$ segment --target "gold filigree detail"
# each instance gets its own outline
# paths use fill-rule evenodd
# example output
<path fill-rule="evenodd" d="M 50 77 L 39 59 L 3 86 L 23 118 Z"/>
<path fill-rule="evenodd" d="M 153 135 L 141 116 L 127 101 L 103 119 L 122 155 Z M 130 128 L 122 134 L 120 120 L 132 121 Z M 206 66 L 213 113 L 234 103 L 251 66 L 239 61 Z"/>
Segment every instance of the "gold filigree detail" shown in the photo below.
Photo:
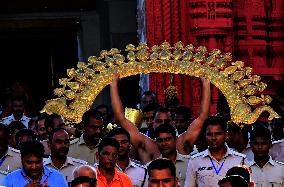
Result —
<path fill-rule="evenodd" d="M 67 70 L 67 74 L 68 78 L 63 78 L 59 80 L 59 84 L 63 87 L 54 89 L 54 94 L 60 98 L 48 100 L 42 111 L 49 114 L 56 113 L 62 116 L 68 121 L 74 123 L 79 123 L 83 114 L 91 107 L 97 95 L 102 91 L 104 87 L 110 84 L 115 74 L 119 74 L 120 79 L 126 77 L 139 74 L 160 73 L 184 74 L 189 76 L 198 77 L 204 77 L 217 87 L 223 93 L 227 100 L 230 108 L 231 120 L 235 123 L 251 124 L 256 121 L 262 112 L 266 111 L 270 114 L 268 120 L 281 117 L 267 104 L 271 101 L 271 97 L 260 93 L 268 86 L 259 80 L 262 79 L 257 75 L 252 75 L 253 71 L 251 67 L 245 67 L 243 61 L 232 61 L 232 55 L 229 53 L 222 54 L 219 49 L 214 49 L 209 51 L 203 46 L 195 47 L 191 44 L 184 46 L 182 42 L 177 42 L 172 48 L 168 42 L 165 42 L 160 45 L 155 45 L 150 48 L 144 43 L 139 44 L 137 47 L 131 44 L 127 45 L 125 51 L 128 53 L 124 56 L 120 54 L 120 50 L 114 48 L 109 51 L 103 49 L 98 57 L 94 56 L 89 57 L 87 62 L 79 62 L 76 69 L 72 68 Z"/>

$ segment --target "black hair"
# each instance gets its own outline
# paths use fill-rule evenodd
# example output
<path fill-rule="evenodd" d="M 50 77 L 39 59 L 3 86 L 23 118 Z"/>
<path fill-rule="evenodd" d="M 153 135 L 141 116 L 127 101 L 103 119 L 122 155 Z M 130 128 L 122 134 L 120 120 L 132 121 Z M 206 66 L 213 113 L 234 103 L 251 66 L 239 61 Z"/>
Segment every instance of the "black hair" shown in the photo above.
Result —
<path fill-rule="evenodd" d="M 156 112 L 161 106 L 157 103 L 151 103 L 147 105 L 146 104 L 145 109 L 144 107 L 142 111 L 143 113 L 146 112 L 155 111 Z"/>
<path fill-rule="evenodd" d="M 227 125 L 224 119 L 221 118 L 223 117 L 215 116 L 209 116 L 205 121 L 204 123 L 205 131 L 206 132 L 208 126 L 211 125 L 219 125 L 224 132 L 227 132 Z"/>
<path fill-rule="evenodd" d="M 12 121 L 8 126 L 10 133 L 11 134 L 13 134 L 15 131 L 16 130 L 26 129 L 26 127 L 22 122 L 18 121 Z"/>
<path fill-rule="evenodd" d="M 224 179 L 219 180 L 218 185 L 224 184 L 224 183 L 228 182 L 230 183 L 232 187 L 249 187 L 249 185 L 245 179 L 241 176 L 237 175 L 230 175 L 223 178 Z"/>
<path fill-rule="evenodd" d="M 191 111 L 189 107 L 183 106 L 178 106 L 175 111 L 175 115 L 182 115 L 184 116 L 186 121 L 190 120 L 191 118 Z"/>
<path fill-rule="evenodd" d="M 39 141 L 35 140 L 34 141 L 30 141 L 24 142 L 21 144 L 20 150 L 21 154 L 21 158 L 22 158 L 26 156 L 31 154 L 39 158 L 43 158 L 44 154 L 44 146 Z"/>
<path fill-rule="evenodd" d="M 68 134 L 66 130 L 67 129 L 61 128 L 56 128 L 52 130 L 49 134 L 48 139 L 51 144 L 53 137 L 56 132 L 60 131 L 64 131 Z"/>
<path fill-rule="evenodd" d="M 84 113 L 82 117 L 82 121 L 84 126 L 89 123 L 90 118 L 92 117 L 98 120 L 103 120 L 103 118 L 100 112 L 95 109 L 90 109 Z"/>
<path fill-rule="evenodd" d="M 26 106 L 27 100 L 25 96 L 20 96 L 19 95 L 12 97 L 11 100 L 12 105 L 14 101 L 22 101 L 24 105 L 25 106 Z"/>
<path fill-rule="evenodd" d="M 34 131 L 30 129 L 21 129 L 21 130 L 17 132 L 15 136 L 16 143 L 18 146 L 20 137 L 25 136 L 31 136 L 32 140 L 36 140 L 36 135 Z"/>
<path fill-rule="evenodd" d="M 170 133 L 175 139 L 176 135 L 176 129 L 173 125 L 167 124 L 162 124 L 160 125 L 156 128 L 154 132 L 154 136 L 157 138 L 158 137 L 160 133 Z"/>
<path fill-rule="evenodd" d="M 244 165 L 238 165 L 240 166 L 235 166 L 231 168 L 227 171 L 226 176 L 234 175 L 238 175 L 243 177 L 247 182 L 250 182 L 251 180 L 250 174 L 251 172 L 250 168 Z"/>
<path fill-rule="evenodd" d="M 156 97 L 156 93 L 150 90 L 145 91 L 143 92 L 141 98 L 143 95 L 147 96 L 151 96 Z"/>
<path fill-rule="evenodd" d="M 271 142 L 271 133 L 269 129 L 263 126 L 255 126 L 250 135 L 250 142 L 253 142 L 256 137 L 262 137 L 267 140 Z"/>
<path fill-rule="evenodd" d="M 49 129 L 49 128 L 53 129 L 54 127 L 54 119 L 59 118 L 61 118 L 61 116 L 55 113 L 54 113 L 50 115 L 47 115 L 45 118 L 45 122 L 44 122 L 46 130 L 47 129 Z"/>
<path fill-rule="evenodd" d="M 87 183 L 92 187 L 96 187 L 96 179 L 91 178 L 87 176 L 81 176 L 74 178 L 71 182 L 71 187 L 75 187 L 80 184 Z"/>
<path fill-rule="evenodd" d="M 40 117 L 39 115 L 35 121 L 35 128 L 37 132 L 38 130 L 38 122 L 42 120 L 45 120 L 48 115 L 49 114 L 44 113 L 40 115 Z M 44 121 L 44 125 L 45 127 L 45 123 Z"/>
<path fill-rule="evenodd" d="M 97 110 L 103 108 L 104 108 L 108 111 L 106 112 L 109 113 L 109 107 L 108 106 L 104 104 L 101 104 L 97 106 L 96 105 L 95 110 Z"/>
<path fill-rule="evenodd" d="M 104 137 L 100 142 L 98 146 L 98 152 L 100 153 L 103 149 L 104 147 L 109 146 L 115 147 L 118 151 L 120 146 L 118 141 L 114 138 L 108 137 Z"/>
<path fill-rule="evenodd" d="M 229 123 L 228 121 L 227 130 L 228 132 L 232 132 L 234 134 L 240 133 L 247 141 L 248 139 L 248 135 L 249 129 L 250 129 L 248 125 L 244 125 L 242 128 L 238 125 L 235 123 L 231 122 Z"/>
<path fill-rule="evenodd" d="M 115 128 L 110 131 L 109 132 L 106 136 L 109 137 L 114 137 L 116 135 L 122 135 L 120 134 L 126 135 L 129 141 L 130 141 L 130 134 L 124 129 L 120 127 L 116 128 Z"/>
<path fill-rule="evenodd" d="M 8 137 L 10 135 L 10 131 L 8 127 L 8 126 L 2 123 L 0 123 L 0 130 L 3 130 L 6 134 Z"/>
<path fill-rule="evenodd" d="M 172 176 L 175 177 L 176 177 L 176 168 L 174 164 L 171 160 L 163 158 L 158 158 L 158 159 L 151 161 L 149 165 L 148 166 L 148 175 L 151 176 L 151 174 L 152 170 L 156 169 L 158 170 L 169 169 Z"/>

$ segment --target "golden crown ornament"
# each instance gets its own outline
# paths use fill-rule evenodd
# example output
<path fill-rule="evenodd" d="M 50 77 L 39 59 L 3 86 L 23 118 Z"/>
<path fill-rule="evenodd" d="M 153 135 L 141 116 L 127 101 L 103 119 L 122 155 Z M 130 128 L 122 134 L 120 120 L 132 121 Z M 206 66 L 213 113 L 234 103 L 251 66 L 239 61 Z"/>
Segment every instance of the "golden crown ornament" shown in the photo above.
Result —
<path fill-rule="evenodd" d="M 232 61 L 232 57 L 230 53 L 222 53 L 218 48 L 207 52 L 207 48 L 203 46 L 195 47 L 191 44 L 185 46 L 182 42 L 178 42 L 172 47 L 167 41 L 159 45 L 155 45 L 150 48 L 144 43 L 140 43 L 137 47 L 131 44 L 127 45 L 125 51 L 127 52 L 126 56 L 120 55 L 120 50 L 113 48 L 108 51 L 103 49 L 98 57 L 94 56 L 89 57 L 87 62 L 78 62 L 77 68 L 67 69 L 67 76 L 69 77 L 60 79 L 59 83 L 62 87 L 54 89 L 54 94 L 59 97 L 47 101 L 42 111 L 49 114 L 54 113 L 61 115 L 68 121 L 74 123 L 79 123 L 84 112 L 88 110 L 92 105 L 96 97 L 106 86 L 112 82 L 115 74 L 119 74 L 120 79 L 126 77 L 139 74 L 160 73 L 184 74 L 189 76 L 206 78 L 222 92 L 226 98 L 230 108 L 231 120 L 237 124 L 243 123 L 250 124 L 254 123 L 265 110 L 269 113 L 268 120 L 281 117 L 268 105 L 272 100 L 270 96 L 261 94 L 267 85 L 261 81 L 260 76 L 252 74 L 252 68 L 244 66 L 244 62 L 240 61 Z"/>

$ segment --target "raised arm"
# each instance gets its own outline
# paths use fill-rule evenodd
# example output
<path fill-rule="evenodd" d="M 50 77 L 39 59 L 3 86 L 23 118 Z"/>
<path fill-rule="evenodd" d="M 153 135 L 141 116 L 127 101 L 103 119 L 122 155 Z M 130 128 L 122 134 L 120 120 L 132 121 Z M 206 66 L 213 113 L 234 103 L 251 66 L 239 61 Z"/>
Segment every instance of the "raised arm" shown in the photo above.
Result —
<path fill-rule="evenodd" d="M 207 119 L 209 113 L 210 101 L 210 83 L 207 79 L 201 78 L 202 82 L 202 96 L 200 112 L 199 116 L 190 124 L 186 132 L 182 133 L 178 138 L 177 141 L 177 149 L 179 153 L 187 155 L 190 154 L 191 151 L 194 144 L 198 138 L 202 129 L 204 121 Z"/>
<path fill-rule="evenodd" d="M 139 131 L 137 128 L 131 121 L 127 120 L 124 114 L 124 110 L 121 101 L 118 90 L 118 79 L 116 76 L 110 86 L 111 100 L 112 107 L 115 117 L 118 121 L 122 127 L 128 131 L 130 135 L 130 139 L 131 143 L 134 147 L 138 153 L 142 163 L 145 164 L 154 159 L 158 157 L 160 153 L 157 146 L 153 140 L 141 133 Z"/>

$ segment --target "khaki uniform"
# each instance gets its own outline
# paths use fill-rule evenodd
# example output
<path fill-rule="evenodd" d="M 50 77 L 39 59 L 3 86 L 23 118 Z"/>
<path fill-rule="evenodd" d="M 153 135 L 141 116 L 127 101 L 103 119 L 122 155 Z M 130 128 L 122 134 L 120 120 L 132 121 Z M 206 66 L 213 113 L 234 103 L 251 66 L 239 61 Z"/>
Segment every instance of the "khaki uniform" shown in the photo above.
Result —
<path fill-rule="evenodd" d="M 284 163 L 276 161 L 275 161 L 270 157 L 269 161 L 261 168 L 253 161 L 249 165 L 252 171 L 251 177 L 253 182 L 254 182 L 256 187 L 284 187 Z"/>
<path fill-rule="evenodd" d="M 214 157 L 212 157 L 208 149 L 191 157 L 191 158 L 188 165 L 186 173 L 186 178 L 184 187 L 193 187 L 197 186 L 208 187 L 218 187 L 218 181 L 224 177 L 226 176 L 226 172 L 231 168 L 234 166 L 246 164 L 247 166 L 248 162 L 246 159 L 246 156 L 240 153 L 233 151 L 227 147 L 227 151 L 223 158 L 218 162 Z"/>
<path fill-rule="evenodd" d="M 13 121 L 17 121 L 14 117 L 13 113 L 12 115 L 9 116 L 2 119 L 2 123 L 6 125 L 8 125 Z M 28 128 L 28 124 L 31 118 L 28 117 L 24 115 L 23 116 L 19 121 L 23 123 L 26 127 L 27 128 Z"/>
<path fill-rule="evenodd" d="M 147 171 L 146 167 L 137 163 L 136 161 L 130 160 L 129 165 L 125 168 L 124 172 L 117 164 L 117 168 L 121 171 L 128 175 L 129 176 L 134 187 L 147 187 L 148 185 Z"/>
<path fill-rule="evenodd" d="M 45 158 L 43 164 L 46 166 L 50 167 L 57 170 L 63 174 L 66 178 L 66 180 L 68 183 L 72 181 L 73 179 L 73 172 L 75 168 L 82 165 L 86 165 L 87 163 L 87 162 L 82 160 L 76 159 L 69 157 L 68 156 L 64 165 L 60 168 L 56 168 L 52 162 L 51 157 Z"/>
<path fill-rule="evenodd" d="M 80 138 L 75 139 L 70 142 L 69 152 L 68 156 L 75 158 L 76 158 L 87 161 L 90 165 L 94 165 L 98 161 L 96 158 L 96 153 L 98 152 L 98 148 L 97 146 L 93 149 L 91 149 L 88 147 L 86 145 L 82 135 Z"/>
<path fill-rule="evenodd" d="M 276 141 L 274 141 L 272 145 L 272 148 L 270 150 L 270 154 L 273 159 L 279 161 L 284 162 L 284 139 Z"/>
<path fill-rule="evenodd" d="M 15 170 L 20 168 L 22 166 L 21 161 L 21 155 L 19 150 L 9 147 L 7 152 L 0 160 L 3 161 L 0 166 L 0 170 L 4 171 L 9 173 Z"/>

